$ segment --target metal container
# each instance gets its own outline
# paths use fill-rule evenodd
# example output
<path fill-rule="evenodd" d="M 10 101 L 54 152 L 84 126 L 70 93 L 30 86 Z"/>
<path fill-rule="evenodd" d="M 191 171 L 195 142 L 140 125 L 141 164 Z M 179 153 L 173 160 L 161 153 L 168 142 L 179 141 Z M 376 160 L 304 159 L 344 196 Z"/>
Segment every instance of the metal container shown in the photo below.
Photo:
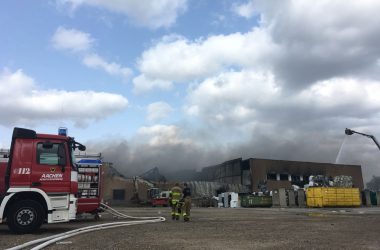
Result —
<path fill-rule="evenodd" d="M 241 207 L 268 207 L 272 206 L 272 197 L 270 196 L 259 196 L 247 195 L 241 197 Z"/>

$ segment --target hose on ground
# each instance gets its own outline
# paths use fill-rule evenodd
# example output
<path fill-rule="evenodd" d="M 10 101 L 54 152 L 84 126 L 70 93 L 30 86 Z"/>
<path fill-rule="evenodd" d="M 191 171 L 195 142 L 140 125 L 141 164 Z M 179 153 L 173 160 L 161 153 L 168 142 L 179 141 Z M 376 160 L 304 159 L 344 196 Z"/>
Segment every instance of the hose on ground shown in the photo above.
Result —
<path fill-rule="evenodd" d="M 161 218 L 163 217 L 136 217 L 127 215 L 120 212 L 107 205 L 103 203 L 101 203 L 101 207 L 100 207 L 102 210 L 111 214 L 118 217 L 128 219 L 136 219 L 147 220 L 152 219 Z"/>
<path fill-rule="evenodd" d="M 115 216 L 125 219 L 141 219 L 136 221 L 127 221 L 107 223 L 99 224 L 85 227 L 76 229 L 63 233 L 50 236 L 35 240 L 30 241 L 14 247 L 7 249 L 10 250 L 17 250 L 32 246 L 38 244 L 40 244 L 31 249 L 36 250 L 41 249 L 54 243 L 61 240 L 81 234 L 95 231 L 109 229 L 113 228 L 133 225 L 150 223 L 163 222 L 166 220 L 164 217 L 136 217 L 123 214 L 105 204 L 101 204 L 101 209 Z"/>

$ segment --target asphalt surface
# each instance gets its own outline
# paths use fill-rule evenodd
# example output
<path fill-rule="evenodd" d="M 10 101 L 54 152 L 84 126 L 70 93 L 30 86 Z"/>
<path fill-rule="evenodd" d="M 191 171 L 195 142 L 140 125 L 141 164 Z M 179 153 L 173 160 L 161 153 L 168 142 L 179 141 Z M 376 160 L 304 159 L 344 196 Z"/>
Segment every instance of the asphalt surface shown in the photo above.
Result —
<path fill-rule="evenodd" d="M 380 249 L 380 208 L 339 208 L 333 209 L 263 208 L 193 208 L 191 222 L 171 221 L 169 208 L 138 208 L 116 207 L 120 211 L 131 216 L 166 216 L 167 221 L 158 223 L 129 226 L 88 233 L 65 239 L 46 248 L 49 249 L 182 249 L 320 249 Z M 39 231 L 33 234 L 21 235 L 15 235 L 9 232 L 6 225 L 0 225 L 0 250 L 15 246 L 28 241 L 86 226 L 115 221 L 122 221 L 104 213 L 99 222 L 91 218 L 68 223 L 43 225 Z"/>

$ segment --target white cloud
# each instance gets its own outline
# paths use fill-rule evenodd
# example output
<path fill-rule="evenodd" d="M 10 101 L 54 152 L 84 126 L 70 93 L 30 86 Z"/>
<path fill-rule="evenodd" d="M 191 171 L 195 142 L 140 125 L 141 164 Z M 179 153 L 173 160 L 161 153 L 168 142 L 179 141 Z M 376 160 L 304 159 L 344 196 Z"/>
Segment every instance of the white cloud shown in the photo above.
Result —
<path fill-rule="evenodd" d="M 150 121 L 157 121 L 165 118 L 174 110 L 168 103 L 164 102 L 156 102 L 148 105 L 147 110 L 147 119 Z"/>
<path fill-rule="evenodd" d="M 151 79 L 145 76 L 146 75 L 141 75 L 139 76 L 134 78 L 133 81 L 134 89 L 134 93 L 137 94 L 145 92 L 152 90 L 156 88 L 160 89 L 167 90 L 171 89 L 173 85 L 171 81 L 162 80 L 158 79 Z"/>
<path fill-rule="evenodd" d="M 88 52 L 91 48 L 94 41 L 90 34 L 78 30 L 72 29 L 66 29 L 62 27 L 58 27 L 54 35 L 52 36 L 51 41 L 54 48 L 62 50 L 70 50 L 82 56 L 82 63 L 86 66 L 93 69 L 103 70 L 108 74 L 115 76 L 120 76 L 124 78 L 124 79 L 128 79 L 133 73 L 131 69 L 114 62 L 109 62 L 99 55 L 95 53 L 90 53 Z"/>
<path fill-rule="evenodd" d="M 375 67 L 380 57 L 380 17 L 376 12 L 380 7 L 380 2 L 375 0 L 366 0 L 362 2 L 337 0 L 333 2 L 325 0 L 316 2 L 303 0 L 294 1 L 248 1 L 243 5 L 260 13 L 260 20 L 257 27 L 246 33 L 235 33 L 227 35 L 213 35 L 206 38 L 191 40 L 177 36 L 167 36 L 142 53 L 138 61 L 138 68 L 143 76 L 152 80 L 160 80 L 180 82 L 203 79 L 230 70 L 251 69 L 272 71 L 276 78 L 280 80 L 281 84 L 286 84 L 288 88 L 299 89 L 306 88 L 317 81 L 325 80 L 336 77 L 350 77 Z M 368 16 L 374 17 L 374 21 L 368 22 Z"/>
<path fill-rule="evenodd" d="M 380 104 L 376 98 L 380 93 L 376 86 L 380 85 L 379 79 L 380 37 L 380 17 L 376 12 L 380 7 L 380 2 L 374 0 L 356 1 L 307 1 L 303 0 L 287 1 L 245 1 L 247 10 L 257 12 L 260 18 L 258 24 L 250 32 L 210 36 L 192 40 L 185 37 L 173 35 L 164 37 L 142 53 L 136 64 L 141 74 L 135 80 L 135 87 L 139 86 L 137 80 L 144 79 L 142 86 L 145 91 L 162 87 L 168 89 L 169 84 L 189 83 L 193 86 L 189 90 L 185 108 L 186 112 L 207 135 L 211 129 L 217 135 L 224 127 L 223 139 L 230 133 L 245 131 L 239 137 L 249 136 L 258 131 L 271 135 L 277 134 L 279 128 L 286 141 L 296 138 L 295 134 L 307 134 L 311 130 L 329 133 L 335 132 L 347 126 L 362 126 L 366 123 L 380 124 L 379 116 Z M 368 75 L 368 69 L 376 72 Z M 168 84 L 152 84 L 164 82 Z M 247 17 L 252 14 L 246 12 Z"/>
<path fill-rule="evenodd" d="M 127 99 L 120 95 L 103 92 L 85 91 L 66 91 L 53 89 L 41 90 L 30 76 L 24 74 L 22 70 L 18 70 L 14 72 L 5 69 L 0 74 L 0 115 L 2 118 L 0 124 L 6 126 L 16 124 L 41 123 L 48 120 L 52 120 L 61 121 L 62 119 L 74 121 L 77 124 L 85 124 L 90 121 L 103 119 L 126 108 L 128 104 Z"/>
<path fill-rule="evenodd" d="M 63 27 L 58 27 L 51 39 L 51 40 L 53 47 L 57 49 L 70 50 L 74 52 L 84 51 L 89 50 L 92 46 L 94 42 L 94 40 L 91 36 L 90 34 L 74 29 L 67 29 Z"/>
<path fill-rule="evenodd" d="M 335 77 L 345 77 L 354 75 L 373 66 L 380 55 L 380 49 L 377 45 L 380 41 L 380 16 L 376 13 L 380 6 L 380 2 L 375 0 L 353 1 L 338 0 L 334 1 L 322 0 L 317 2 L 301 0 L 293 1 L 251 1 L 261 14 L 261 29 L 265 29 L 273 40 L 281 49 L 281 53 L 275 57 L 272 63 L 276 76 L 286 82 L 289 88 L 301 89 L 317 81 L 324 80 Z M 368 17 L 373 18 L 370 22 Z"/>
<path fill-rule="evenodd" d="M 173 25 L 179 15 L 186 11 L 187 7 L 187 0 L 157 0 L 153 1 L 149 0 L 126 0 L 122 1 L 118 0 L 57 0 L 58 4 L 68 5 L 72 10 L 78 8 L 83 5 L 91 6 L 105 9 L 112 12 L 124 14 L 137 24 L 142 26 L 146 26 L 152 28 L 169 27 Z"/>
<path fill-rule="evenodd" d="M 378 97 L 380 93 L 380 82 L 375 81 L 351 78 L 335 78 L 316 83 L 307 89 L 303 90 L 294 97 L 294 102 L 304 105 L 310 109 L 317 110 L 318 113 L 330 116 L 333 115 L 344 117 L 355 117 L 366 116 L 372 113 L 378 113 L 380 106 L 380 101 Z"/>
<path fill-rule="evenodd" d="M 242 72 L 235 72 L 223 73 L 218 76 L 206 79 L 193 89 L 190 90 L 188 98 L 188 104 L 185 109 L 189 115 L 197 116 L 207 123 L 211 124 L 233 126 L 240 125 L 251 121 L 257 118 L 257 112 L 266 106 L 271 106 L 274 101 L 281 97 L 281 91 L 274 81 L 273 75 L 264 72 L 260 73 L 246 71 Z"/>
<path fill-rule="evenodd" d="M 93 53 L 94 54 L 89 54 L 84 56 L 83 60 L 83 64 L 90 68 L 99 69 L 103 70 L 109 74 L 112 75 L 117 75 L 121 76 L 125 78 L 129 78 L 132 74 L 132 70 L 126 67 L 122 67 L 122 66 L 114 62 L 108 62 L 104 59 L 98 55 Z"/>
<path fill-rule="evenodd" d="M 142 56 L 138 61 L 138 68 L 145 76 L 151 79 L 157 79 L 169 81 L 185 81 L 197 79 L 209 76 L 232 67 L 262 67 L 268 57 L 276 52 L 276 49 L 267 33 L 258 29 L 254 29 L 246 34 L 237 33 L 226 35 L 221 35 L 211 36 L 204 40 L 190 41 L 185 38 L 176 36 L 165 37 L 153 47 L 143 52 Z"/>
<path fill-rule="evenodd" d="M 380 107 L 380 101 L 378 97 L 380 93 L 380 82 L 351 78 L 339 78 L 318 82 L 306 89 L 298 93 L 287 92 L 278 84 L 270 73 L 244 72 L 236 72 L 224 73 L 216 77 L 208 78 L 190 91 L 188 96 L 186 110 L 189 115 L 201 118 L 202 121 L 215 127 L 228 127 L 232 130 L 240 128 L 252 129 L 252 125 L 265 124 L 288 124 L 292 129 L 309 124 L 317 127 L 329 119 L 334 119 L 335 126 L 344 123 L 351 119 L 368 119 L 379 113 Z"/>
<path fill-rule="evenodd" d="M 180 133 L 180 128 L 176 126 L 172 125 L 163 125 L 157 124 L 159 125 L 155 125 L 148 127 L 141 127 L 138 131 L 139 140 L 142 142 L 147 139 L 149 145 L 151 146 L 174 145 L 192 144 L 192 140 L 188 139 L 181 138 Z"/>
<path fill-rule="evenodd" d="M 237 14 L 240 16 L 244 17 L 248 19 L 255 15 L 255 7 L 253 0 L 251 0 L 247 2 L 242 4 L 237 4 L 233 5 L 232 10 Z"/>

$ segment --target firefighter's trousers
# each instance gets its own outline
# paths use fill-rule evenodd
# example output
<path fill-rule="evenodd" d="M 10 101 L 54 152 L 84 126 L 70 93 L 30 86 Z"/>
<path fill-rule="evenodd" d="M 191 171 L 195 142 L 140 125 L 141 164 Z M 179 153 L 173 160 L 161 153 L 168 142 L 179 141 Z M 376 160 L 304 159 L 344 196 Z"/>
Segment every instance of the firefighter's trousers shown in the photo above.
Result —
<path fill-rule="evenodd" d="M 184 200 L 184 204 L 182 210 L 183 208 L 183 216 L 185 221 L 189 221 L 190 219 L 191 202 L 192 202 L 190 197 L 186 197 Z"/>
<path fill-rule="evenodd" d="M 174 219 L 179 220 L 181 213 L 181 203 L 179 201 L 173 200 L 171 202 L 171 206 L 172 212 L 171 210 L 172 219 Z"/>

